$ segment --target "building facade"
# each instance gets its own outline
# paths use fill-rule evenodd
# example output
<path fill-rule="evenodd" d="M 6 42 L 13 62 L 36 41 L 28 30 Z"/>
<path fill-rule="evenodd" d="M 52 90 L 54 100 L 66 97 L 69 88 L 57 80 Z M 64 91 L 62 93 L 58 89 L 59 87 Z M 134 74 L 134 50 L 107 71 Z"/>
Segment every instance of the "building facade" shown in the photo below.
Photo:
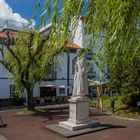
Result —
<path fill-rule="evenodd" d="M 45 76 L 42 80 L 37 82 L 34 88 L 34 97 L 38 97 L 57 96 L 67 96 L 72 94 L 73 83 L 74 71 L 74 67 L 76 60 L 76 51 L 77 49 L 86 47 L 86 38 L 83 29 L 82 24 L 82 20 L 79 20 L 79 22 L 72 43 L 69 44 L 68 47 L 70 49 L 69 53 L 67 52 L 63 52 L 62 54 L 58 54 L 54 59 L 55 62 L 55 60 L 57 61 L 52 68 L 52 69 L 49 75 Z M 17 93 L 15 86 L 14 80 L 12 78 L 11 74 L 5 69 L 1 63 L 0 64 L 0 101 L 3 100 L 10 100 L 14 97 L 12 96 Z M 100 76 L 100 72 L 98 67 L 95 63 L 91 68 L 88 73 L 88 77 L 89 79 L 93 79 Z M 18 28 L 15 28 L 15 26 L 13 31 L 13 26 L 8 26 L 8 23 L 6 22 L 7 23 L 5 28 L 0 32 L 0 38 L 4 38 L 5 37 L 4 32 L 6 29 L 11 32 L 13 33 L 19 30 L 19 26 Z M 51 24 L 41 30 L 42 35 L 47 37 L 49 33 L 49 29 L 51 28 Z M 92 58 L 93 54 L 92 52 L 89 52 L 89 54 L 87 57 L 88 64 Z M 1 43 L 0 45 L 0 49 L 4 48 L 3 47 Z M 0 60 L 2 60 L 2 57 L 0 53 Z M 26 93 L 22 96 L 26 98 Z"/>

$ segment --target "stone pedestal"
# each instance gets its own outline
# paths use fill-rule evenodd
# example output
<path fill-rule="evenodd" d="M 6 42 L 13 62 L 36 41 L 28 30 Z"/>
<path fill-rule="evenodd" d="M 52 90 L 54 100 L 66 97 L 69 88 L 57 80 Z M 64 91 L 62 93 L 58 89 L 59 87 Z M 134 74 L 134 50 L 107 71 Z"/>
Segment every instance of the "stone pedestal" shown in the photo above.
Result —
<path fill-rule="evenodd" d="M 97 122 L 90 120 L 89 115 L 89 103 L 87 98 L 79 97 L 71 97 L 73 98 L 69 99 L 69 119 L 67 121 L 59 122 L 59 126 L 65 128 L 69 130 L 73 130 L 72 131 L 86 128 L 96 126 L 100 123 L 98 122 Z"/>

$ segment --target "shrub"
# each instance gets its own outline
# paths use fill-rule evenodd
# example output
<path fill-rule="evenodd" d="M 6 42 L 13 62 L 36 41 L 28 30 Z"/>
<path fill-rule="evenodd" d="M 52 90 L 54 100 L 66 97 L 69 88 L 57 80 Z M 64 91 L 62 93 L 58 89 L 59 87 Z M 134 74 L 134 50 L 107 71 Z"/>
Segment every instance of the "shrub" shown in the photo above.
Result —
<path fill-rule="evenodd" d="M 140 93 L 128 93 L 130 94 L 126 94 L 121 97 L 121 102 L 126 105 L 130 107 L 136 107 L 137 106 L 137 102 L 140 101 Z"/>

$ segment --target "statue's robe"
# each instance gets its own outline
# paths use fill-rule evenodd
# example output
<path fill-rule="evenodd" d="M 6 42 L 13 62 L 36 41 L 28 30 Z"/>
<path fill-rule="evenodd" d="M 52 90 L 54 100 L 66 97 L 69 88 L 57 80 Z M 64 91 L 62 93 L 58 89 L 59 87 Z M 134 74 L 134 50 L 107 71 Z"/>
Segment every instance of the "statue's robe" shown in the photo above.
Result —
<path fill-rule="evenodd" d="M 74 81 L 73 92 L 73 96 L 83 96 L 88 95 L 88 86 L 87 71 L 87 62 L 85 58 L 79 59 L 81 58 L 78 58 L 75 66 L 75 70 Z"/>

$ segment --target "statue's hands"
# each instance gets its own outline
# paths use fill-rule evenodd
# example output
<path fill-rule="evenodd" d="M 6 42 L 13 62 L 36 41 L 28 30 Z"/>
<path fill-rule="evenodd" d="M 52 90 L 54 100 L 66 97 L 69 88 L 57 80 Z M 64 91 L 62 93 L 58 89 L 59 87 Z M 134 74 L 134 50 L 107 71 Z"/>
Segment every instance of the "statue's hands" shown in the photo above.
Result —
<path fill-rule="evenodd" d="M 83 68 L 80 72 L 81 77 L 82 76 L 86 75 L 86 70 L 84 69 Z"/>
<path fill-rule="evenodd" d="M 75 73 L 74 78 L 75 81 L 77 77 Z"/>
<path fill-rule="evenodd" d="M 83 76 L 84 76 L 84 72 L 82 71 L 80 71 L 80 75 Z"/>
<path fill-rule="evenodd" d="M 78 66 L 76 65 L 73 67 L 75 68 L 75 72 L 78 72 Z"/>

